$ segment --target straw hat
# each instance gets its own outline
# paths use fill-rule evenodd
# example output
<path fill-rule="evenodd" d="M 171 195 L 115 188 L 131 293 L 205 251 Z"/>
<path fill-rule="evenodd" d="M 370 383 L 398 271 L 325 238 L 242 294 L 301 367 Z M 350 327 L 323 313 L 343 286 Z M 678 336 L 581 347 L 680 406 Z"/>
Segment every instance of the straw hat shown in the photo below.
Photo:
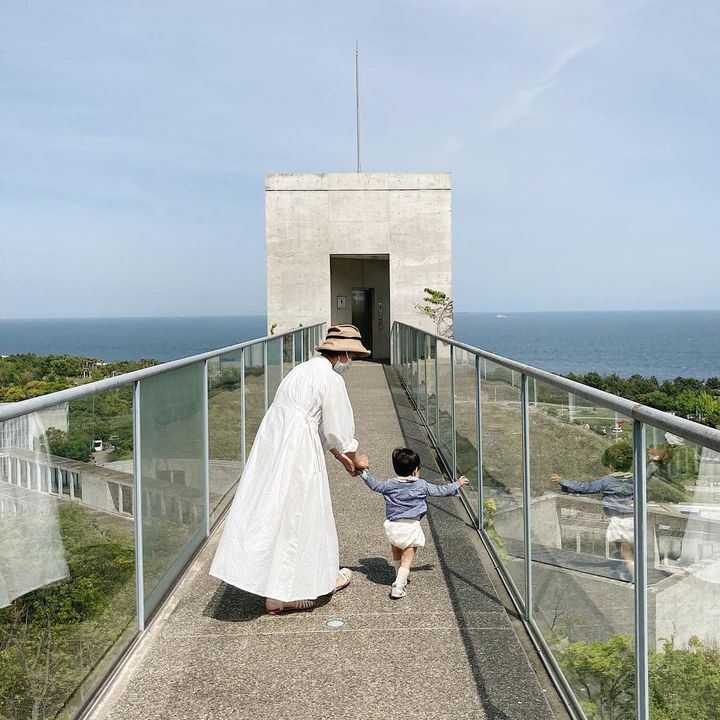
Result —
<path fill-rule="evenodd" d="M 351 352 L 366 357 L 372 354 L 362 345 L 362 338 L 358 328 L 353 325 L 337 325 L 329 327 L 325 341 L 314 349 L 318 351 L 345 352 Z"/>

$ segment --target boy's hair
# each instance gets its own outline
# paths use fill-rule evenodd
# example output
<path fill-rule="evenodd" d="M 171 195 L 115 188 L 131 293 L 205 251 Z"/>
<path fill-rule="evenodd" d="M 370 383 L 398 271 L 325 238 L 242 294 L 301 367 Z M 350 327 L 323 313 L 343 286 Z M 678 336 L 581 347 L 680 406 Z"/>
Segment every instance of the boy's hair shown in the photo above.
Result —
<path fill-rule="evenodd" d="M 416 469 L 420 467 L 420 458 L 416 452 L 408 448 L 395 448 L 392 454 L 392 461 L 395 472 L 401 477 L 409 477 Z"/>

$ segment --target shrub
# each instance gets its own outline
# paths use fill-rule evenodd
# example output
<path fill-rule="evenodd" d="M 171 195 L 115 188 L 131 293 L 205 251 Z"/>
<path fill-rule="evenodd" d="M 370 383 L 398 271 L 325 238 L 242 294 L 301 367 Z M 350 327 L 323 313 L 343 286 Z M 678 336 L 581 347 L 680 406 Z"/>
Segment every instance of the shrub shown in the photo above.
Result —
<path fill-rule="evenodd" d="M 608 447 L 603 454 L 602 461 L 605 466 L 611 468 L 612 470 L 622 472 L 630 470 L 633 463 L 633 449 L 631 443 L 624 441 L 620 441 Z"/>

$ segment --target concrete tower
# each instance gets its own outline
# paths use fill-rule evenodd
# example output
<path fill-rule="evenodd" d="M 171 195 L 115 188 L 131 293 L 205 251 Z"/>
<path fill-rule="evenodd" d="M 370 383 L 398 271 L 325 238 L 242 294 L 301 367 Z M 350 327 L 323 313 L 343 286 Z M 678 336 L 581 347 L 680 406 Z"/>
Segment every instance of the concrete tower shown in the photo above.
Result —
<path fill-rule="evenodd" d="M 451 186 L 449 173 L 325 173 L 319 174 L 267 174 L 265 182 L 267 269 L 267 322 L 283 330 L 320 321 L 332 323 L 352 323 L 358 326 L 377 360 L 390 356 L 390 329 L 393 321 L 400 321 L 434 331 L 433 322 L 414 307 L 422 301 L 424 288 L 428 287 L 451 294 Z"/>

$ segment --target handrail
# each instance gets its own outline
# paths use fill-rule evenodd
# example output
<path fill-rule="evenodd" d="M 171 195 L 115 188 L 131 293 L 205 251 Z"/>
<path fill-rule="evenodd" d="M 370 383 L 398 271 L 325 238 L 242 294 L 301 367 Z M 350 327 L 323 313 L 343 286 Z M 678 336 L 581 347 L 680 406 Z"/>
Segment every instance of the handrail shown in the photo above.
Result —
<path fill-rule="evenodd" d="M 320 326 L 324 323 L 315 323 L 311 325 L 296 328 L 274 335 L 269 335 L 222 348 L 179 359 L 142 369 L 63 390 L 16 402 L 0 408 L 0 422 L 49 408 L 62 403 L 74 401 L 96 393 L 109 391 L 154 376 L 255 345 L 287 336 L 303 330 Z"/>
<path fill-rule="evenodd" d="M 546 371 L 425 330 L 417 327 L 396 321 L 394 325 L 403 326 L 497 364 L 549 384 L 564 391 L 574 394 L 629 417 L 681 436 L 691 441 L 720 452 L 720 431 L 648 406 L 628 400 L 619 396 L 600 390 Z"/>

